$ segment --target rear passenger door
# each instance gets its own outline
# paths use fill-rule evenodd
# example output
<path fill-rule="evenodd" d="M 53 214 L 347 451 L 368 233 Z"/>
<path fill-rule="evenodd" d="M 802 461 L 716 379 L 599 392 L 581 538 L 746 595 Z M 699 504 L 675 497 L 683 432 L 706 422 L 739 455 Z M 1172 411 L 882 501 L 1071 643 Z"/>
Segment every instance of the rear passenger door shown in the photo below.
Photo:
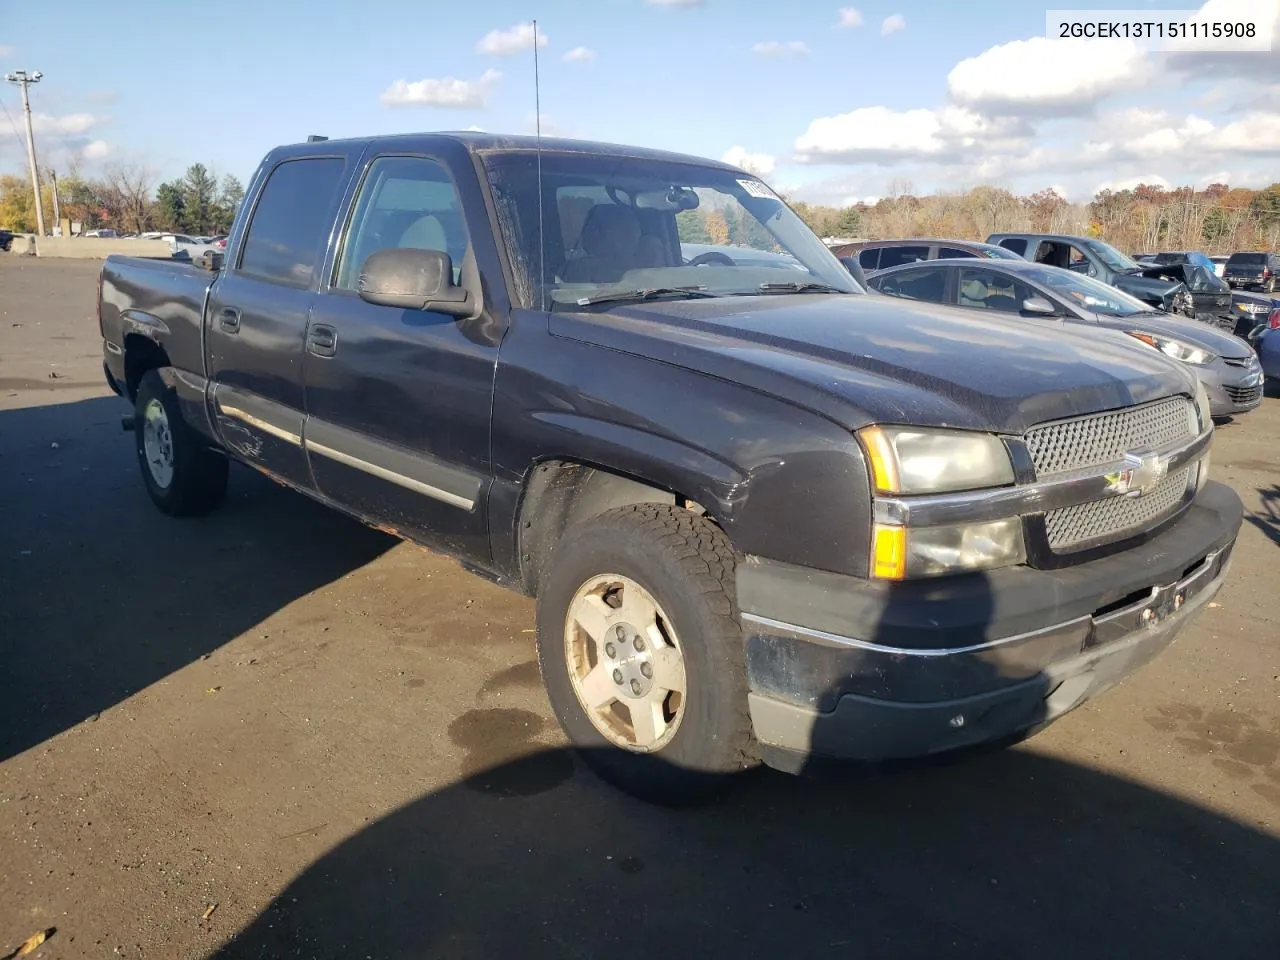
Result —
<path fill-rule="evenodd" d="M 231 265 L 212 287 L 205 315 L 208 372 L 213 420 L 224 444 L 246 462 L 296 486 L 309 490 L 313 486 L 302 444 L 304 405 L 302 373 L 303 336 L 315 292 L 319 268 L 341 199 L 349 156 L 335 155 L 283 159 L 266 174 L 245 230 L 230 253 Z"/>
<path fill-rule="evenodd" d="M 483 507 L 490 481 L 489 429 L 498 340 L 477 336 L 467 323 L 443 314 L 375 305 L 362 300 L 357 293 L 361 266 L 372 253 L 389 248 L 433 249 L 450 255 L 456 283 L 473 238 L 490 235 L 477 183 L 456 184 L 446 163 L 430 155 L 377 155 L 368 159 L 328 286 L 315 303 L 305 341 L 306 448 L 320 493 L 358 515 L 450 553 L 482 563 L 490 555 Z"/>

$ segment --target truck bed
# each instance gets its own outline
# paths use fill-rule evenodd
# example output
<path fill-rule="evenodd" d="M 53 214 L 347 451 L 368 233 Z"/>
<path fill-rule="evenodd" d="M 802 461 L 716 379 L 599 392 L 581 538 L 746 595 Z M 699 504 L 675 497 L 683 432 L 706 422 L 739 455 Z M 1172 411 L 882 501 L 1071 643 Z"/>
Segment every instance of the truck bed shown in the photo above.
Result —
<path fill-rule="evenodd" d="M 129 335 L 144 335 L 162 348 L 173 366 L 185 371 L 198 372 L 203 371 L 202 326 L 206 297 L 216 274 L 183 261 L 121 256 L 111 256 L 103 264 L 101 276 L 100 332 L 106 342 L 124 348 Z"/>

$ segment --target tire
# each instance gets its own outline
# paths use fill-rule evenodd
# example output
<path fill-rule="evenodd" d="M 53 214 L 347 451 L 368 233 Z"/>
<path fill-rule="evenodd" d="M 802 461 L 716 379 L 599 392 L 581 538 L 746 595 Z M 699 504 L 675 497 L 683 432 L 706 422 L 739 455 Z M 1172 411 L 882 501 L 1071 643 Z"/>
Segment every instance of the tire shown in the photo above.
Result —
<path fill-rule="evenodd" d="M 144 483 L 152 500 L 161 511 L 174 517 L 195 516 L 209 513 L 221 503 L 226 494 L 229 464 L 225 457 L 211 449 L 183 419 L 175 391 L 164 383 L 157 369 L 143 374 L 136 396 L 133 431 L 138 459 Z"/>
<path fill-rule="evenodd" d="M 703 517 L 666 505 L 642 504 L 618 508 L 571 527 L 558 544 L 537 598 L 537 656 L 550 701 L 565 734 L 598 776 L 631 794 L 657 804 L 685 804 L 712 796 L 734 774 L 758 763 L 748 712 L 743 636 L 736 603 L 735 554 L 724 532 Z M 620 743 L 626 735 L 641 740 L 638 708 L 648 711 L 655 697 L 666 697 L 656 709 L 666 723 L 662 736 L 645 746 Z M 591 634 L 570 611 L 598 610 L 610 616 Z M 593 711 L 578 692 L 594 689 L 614 698 L 611 705 Z M 679 659 L 684 692 L 665 692 L 664 677 L 677 675 L 670 665 Z M 659 612 L 657 635 L 635 611 L 645 610 L 648 599 Z M 646 655 L 661 664 L 657 675 L 634 663 Z M 623 584 L 594 603 L 599 583 Z M 585 672 L 594 675 L 603 668 L 604 688 L 582 679 Z M 594 667 L 577 655 L 586 650 L 594 651 Z M 633 697 L 642 683 L 650 684 L 644 699 Z M 650 641 L 640 655 L 641 630 Z M 619 659 L 606 660 L 613 644 Z M 630 735 L 619 731 L 631 723 Z"/>

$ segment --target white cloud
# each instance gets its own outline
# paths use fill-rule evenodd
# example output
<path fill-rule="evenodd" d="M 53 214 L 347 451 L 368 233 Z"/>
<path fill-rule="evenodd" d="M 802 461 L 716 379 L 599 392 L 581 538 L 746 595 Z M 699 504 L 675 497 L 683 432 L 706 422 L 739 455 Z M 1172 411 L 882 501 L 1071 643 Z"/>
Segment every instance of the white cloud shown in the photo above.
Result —
<path fill-rule="evenodd" d="M 527 22 L 515 25 L 505 30 L 492 30 L 476 43 L 476 52 L 490 55 L 505 56 L 534 48 L 535 30 L 533 23 Z M 545 33 L 537 31 L 537 43 L 539 47 L 546 46 L 549 40 Z"/>
<path fill-rule="evenodd" d="M 885 36 L 906 29 L 906 18 L 901 14 L 893 14 L 883 20 L 881 27 L 881 34 Z"/>
<path fill-rule="evenodd" d="M 722 158 L 722 162 L 731 164 L 758 176 L 768 176 L 776 169 L 776 159 L 773 155 L 758 153 L 749 153 L 743 146 L 735 145 L 728 150 Z"/>
<path fill-rule="evenodd" d="M 848 29 L 860 27 L 864 22 L 862 13 L 858 9 L 849 7 L 839 9 L 839 19 L 836 27 Z"/>
<path fill-rule="evenodd" d="M 705 0 L 645 0 L 648 5 L 665 7 L 688 8 L 702 5 Z"/>
<path fill-rule="evenodd" d="M 1181 50 L 1166 54 L 1161 61 L 1171 70 L 1194 77 L 1223 77 L 1231 79 L 1246 78 L 1280 80 L 1280 0 L 1208 0 L 1190 20 L 1205 24 L 1248 22 L 1262 23 L 1261 36 L 1271 38 L 1271 51 L 1203 51 Z M 1191 46 L 1194 41 L 1178 41 L 1179 46 Z"/>
<path fill-rule="evenodd" d="M 1103 40 L 1078 42 L 1036 37 L 995 46 L 976 56 L 959 62 L 947 76 L 949 96 L 958 103 L 988 111 L 1025 114 L 1060 115 L 1083 112 L 1119 88 L 1132 85 L 1145 73 L 1147 62 L 1135 43 L 1127 40 Z"/>
<path fill-rule="evenodd" d="M 0 45 L 0 60 L 14 56 L 16 53 L 16 48 L 11 45 Z"/>
<path fill-rule="evenodd" d="M 1142 185 L 1156 186 L 1166 190 L 1171 188 L 1171 183 L 1159 174 L 1151 173 L 1143 176 L 1128 177 L 1116 180 L 1109 180 L 1098 183 L 1092 192 L 1096 193 L 1105 190 L 1117 191 L 1132 190 Z"/>
<path fill-rule="evenodd" d="M 399 78 L 378 97 L 384 105 L 393 107 L 427 105 L 450 108 L 476 108 L 484 106 L 494 87 L 502 76 L 497 70 L 487 70 L 479 79 L 470 81 L 453 78 L 430 78 L 412 82 Z"/>
<path fill-rule="evenodd" d="M 110 144 L 103 140 L 94 140 L 85 145 L 81 152 L 86 159 L 95 160 L 104 158 L 112 153 L 113 148 Z"/>
<path fill-rule="evenodd" d="M 467 132 L 486 132 L 484 128 L 474 125 L 469 125 L 463 129 Z"/>
<path fill-rule="evenodd" d="M 596 55 L 594 51 L 584 46 L 578 46 L 564 54 L 563 60 L 567 62 L 587 62 L 596 60 Z"/>
<path fill-rule="evenodd" d="M 1028 132 L 1018 121 L 988 118 L 960 107 L 947 107 L 940 110 L 922 109 L 899 111 L 877 106 L 860 108 L 845 114 L 815 119 L 795 143 L 796 158 L 804 162 L 892 164 L 907 159 L 954 159 L 999 143 L 1018 140 Z"/>
<path fill-rule="evenodd" d="M 810 50 L 803 41 L 790 41 L 786 42 L 774 41 L 755 43 L 752 49 L 754 53 L 767 58 L 777 58 L 793 56 L 804 56 L 809 54 Z"/>
<path fill-rule="evenodd" d="M 81 134 L 104 122 L 105 118 L 86 113 L 79 113 L 56 116 L 36 113 L 32 115 L 32 124 L 34 132 L 60 135 Z"/>

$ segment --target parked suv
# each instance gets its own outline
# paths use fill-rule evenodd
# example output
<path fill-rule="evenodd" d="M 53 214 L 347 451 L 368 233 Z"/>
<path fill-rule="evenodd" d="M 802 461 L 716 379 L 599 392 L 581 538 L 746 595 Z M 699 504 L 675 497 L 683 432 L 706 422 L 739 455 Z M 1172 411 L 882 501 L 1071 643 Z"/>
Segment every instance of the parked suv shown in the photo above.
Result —
<path fill-rule="evenodd" d="M 918 238 L 866 241 L 831 247 L 832 251 L 838 258 L 857 257 L 859 264 L 864 271 L 872 271 L 914 262 L 946 258 L 984 257 L 988 258 L 1007 259 L 1016 255 L 993 244 L 970 241 Z"/>
<path fill-rule="evenodd" d="M 1223 277 L 1231 287 L 1249 289 L 1254 288 L 1274 294 L 1280 287 L 1280 254 L 1261 252 L 1237 252 L 1230 256 L 1224 269 Z"/>
<path fill-rule="evenodd" d="M 1146 275 L 1151 265 L 1142 265 L 1098 238 L 1034 233 L 1018 234 L 1001 234 L 990 235 L 986 242 L 996 244 L 1027 260 L 1071 270 L 1088 276 L 1115 287 L 1158 309 L 1190 316 L 1194 314 L 1193 301 L 1185 283 L 1159 279 Z"/>

